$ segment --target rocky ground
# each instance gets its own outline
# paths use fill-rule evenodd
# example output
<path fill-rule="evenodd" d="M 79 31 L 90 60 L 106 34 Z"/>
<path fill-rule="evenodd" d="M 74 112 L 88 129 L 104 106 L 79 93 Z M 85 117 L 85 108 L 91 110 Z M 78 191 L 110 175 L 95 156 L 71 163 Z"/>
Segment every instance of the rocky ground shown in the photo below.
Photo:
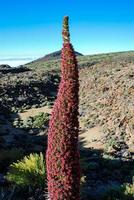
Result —
<path fill-rule="evenodd" d="M 89 199 L 100 199 L 100 196 L 111 186 L 117 187 L 125 183 L 133 184 L 134 169 L 134 165 L 133 161 L 134 157 L 134 74 L 134 61 L 129 57 L 114 59 L 104 59 L 96 62 L 93 60 L 86 62 L 80 66 L 80 106 L 79 110 L 80 116 L 80 147 L 82 174 L 82 196 L 83 200 Z M 48 71 L 42 68 L 35 69 L 29 68 L 11 69 L 9 66 L 0 68 L 0 184 L 3 185 L 3 174 L 7 171 L 9 164 L 27 154 L 31 152 L 38 152 L 46 150 L 47 137 L 47 133 L 49 117 L 54 100 L 55 99 L 60 78 L 57 70 L 52 69 Z"/>
<path fill-rule="evenodd" d="M 81 69 L 80 72 L 80 120 L 82 123 L 83 127 L 87 130 L 93 127 L 99 126 L 102 127 L 102 132 L 104 133 L 104 137 L 102 137 L 102 141 L 104 144 L 109 142 L 114 143 L 115 150 L 113 146 L 108 149 L 110 154 L 110 152 L 114 154 L 114 151 L 121 150 L 123 144 L 128 150 L 128 152 L 120 151 L 119 156 L 124 156 L 128 155 L 128 157 L 133 155 L 134 151 L 133 146 L 134 148 L 134 100 L 134 64 L 125 62 L 121 63 L 115 62 L 106 63 L 102 62 L 102 63 L 91 67 L 86 69 Z"/>

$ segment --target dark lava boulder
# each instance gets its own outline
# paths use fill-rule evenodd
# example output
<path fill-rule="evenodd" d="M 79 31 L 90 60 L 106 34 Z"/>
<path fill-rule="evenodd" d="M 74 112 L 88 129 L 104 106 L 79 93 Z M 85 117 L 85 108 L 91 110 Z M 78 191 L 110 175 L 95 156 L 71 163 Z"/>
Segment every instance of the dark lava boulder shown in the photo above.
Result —
<path fill-rule="evenodd" d="M 11 73 L 21 73 L 26 72 L 31 70 L 25 66 L 22 66 L 22 65 L 18 67 L 11 67 L 8 65 L 0 65 L 0 73 L 4 74 Z"/>
<path fill-rule="evenodd" d="M 11 69 L 11 67 L 10 66 L 6 64 L 2 64 L 1 66 L 0 64 L 0 70 Z"/>

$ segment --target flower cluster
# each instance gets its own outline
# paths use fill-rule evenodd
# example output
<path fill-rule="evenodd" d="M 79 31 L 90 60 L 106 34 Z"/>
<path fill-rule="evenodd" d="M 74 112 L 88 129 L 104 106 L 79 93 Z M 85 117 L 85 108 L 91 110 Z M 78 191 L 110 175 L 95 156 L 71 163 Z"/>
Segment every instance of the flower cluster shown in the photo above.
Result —
<path fill-rule="evenodd" d="M 78 69 L 77 62 L 73 48 L 67 36 L 69 37 L 68 22 L 68 17 L 65 17 L 63 27 L 63 37 L 64 42 L 62 50 L 61 61 L 61 81 L 59 87 L 57 98 L 54 105 L 52 112 L 51 117 L 49 124 L 48 139 L 48 144 L 46 158 L 47 169 L 48 189 L 49 196 L 50 200 L 79 200 L 80 174 L 79 156 L 78 145 L 78 134 L 79 130 L 78 113 L 78 93 L 79 89 L 78 74 Z M 64 39 L 65 35 L 65 41 Z"/>

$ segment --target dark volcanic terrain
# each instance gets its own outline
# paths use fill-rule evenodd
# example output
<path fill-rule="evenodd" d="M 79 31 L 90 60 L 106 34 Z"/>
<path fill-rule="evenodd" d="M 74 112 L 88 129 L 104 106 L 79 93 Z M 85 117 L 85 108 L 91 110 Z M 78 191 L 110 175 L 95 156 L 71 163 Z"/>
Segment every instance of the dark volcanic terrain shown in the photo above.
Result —
<path fill-rule="evenodd" d="M 95 200 L 100 199 L 104 200 L 108 199 L 103 196 L 110 187 L 119 187 L 124 184 L 133 184 L 134 168 L 134 83 L 134 51 L 124 52 L 86 56 L 78 55 L 79 74 L 80 86 L 80 104 L 79 108 L 80 118 L 80 148 L 82 175 L 82 183 L 81 190 L 83 200 Z M 59 75 L 60 59 L 60 51 L 57 52 L 46 56 L 22 67 L 14 68 L 7 66 L 0 66 L 0 183 L 2 186 L 3 175 L 7 170 L 10 163 L 20 158 L 20 154 L 16 156 L 16 149 L 24 155 L 34 152 L 46 151 L 48 120 L 56 95 L 60 79 Z M 42 118 L 45 124 L 41 123 Z"/>

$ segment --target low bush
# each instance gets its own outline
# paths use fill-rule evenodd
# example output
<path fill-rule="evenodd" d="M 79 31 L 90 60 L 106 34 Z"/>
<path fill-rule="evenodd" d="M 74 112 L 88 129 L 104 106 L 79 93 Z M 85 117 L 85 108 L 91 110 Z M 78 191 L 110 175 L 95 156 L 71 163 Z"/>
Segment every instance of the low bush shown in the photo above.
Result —
<path fill-rule="evenodd" d="M 42 153 L 38 154 L 34 153 L 35 154 L 30 154 L 29 156 L 25 156 L 22 160 L 18 161 L 17 162 L 10 165 L 9 171 L 6 176 L 6 179 L 12 183 L 16 184 L 14 185 L 23 186 L 21 187 L 29 186 L 36 187 L 36 186 L 40 187 L 44 187 L 45 184 L 46 170 L 44 158 Z"/>
<path fill-rule="evenodd" d="M 32 116 L 29 117 L 25 120 L 24 121 L 20 119 L 17 119 L 13 124 L 15 127 L 20 128 L 24 128 L 28 129 L 35 128 L 43 128 L 48 125 L 49 119 L 50 114 L 42 112 L 39 113 L 39 114 L 32 117 Z"/>

